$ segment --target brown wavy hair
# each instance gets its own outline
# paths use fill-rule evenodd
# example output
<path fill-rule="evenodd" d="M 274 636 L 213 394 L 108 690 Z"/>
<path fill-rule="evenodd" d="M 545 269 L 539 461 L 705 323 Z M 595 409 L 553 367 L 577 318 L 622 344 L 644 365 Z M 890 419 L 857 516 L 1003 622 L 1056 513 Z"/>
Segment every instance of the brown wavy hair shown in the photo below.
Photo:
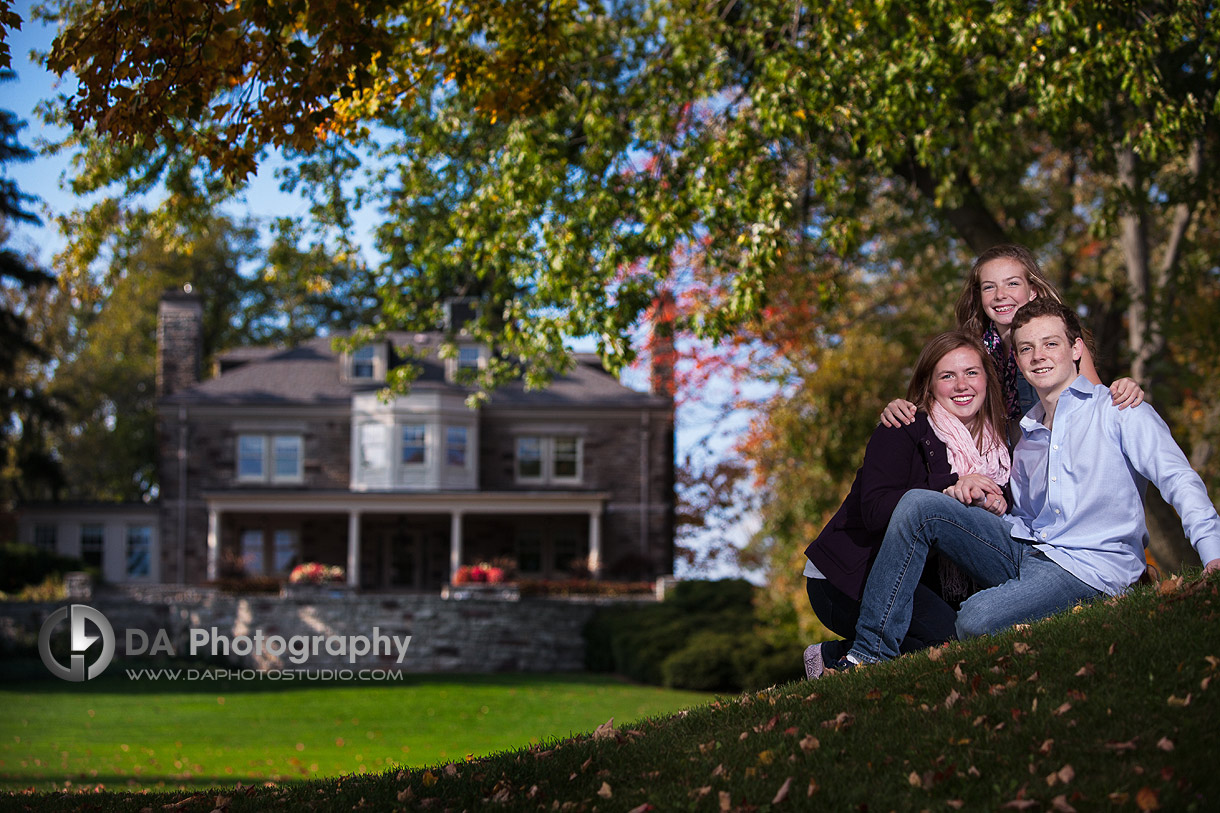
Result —
<path fill-rule="evenodd" d="M 1039 298 L 1047 298 L 1057 302 L 1062 301 L 1057 289 L 1046 277 L 1033 254 L 1027 247 L 1017 244 L 1000 244 L 987 249 L 974 261 L 956 305 L 955 311 L 958 327 L 974 336 L 982 336 L 991 323 L 982 306 L 980 273 L 984 265 L 995 259 L 1009 259 L 1018 263 L 1024 270 L 1028 284 Z"/>
<path fill-rule="evenodd" d="M 973 350 L 979 355 L 987 381 L 984 404 L 969 429 L 981 451 L 985 452 L 990 450 L 984 440 L 1004 445 L 1007 434 L 1007 417 L 1001 382 L 994 362 L 979 338 L 963 330 L 955 330 L 939 334 L 927 342 L 919 355 L 908 387 L 907 398 L 925 413 L 929 412 L 934 398 L 932 390 L 933 379 L 937 364 L 949 353 L 964 347 Z M 988 440 L 984 429 L 988 423 L 995 432 Z"/>

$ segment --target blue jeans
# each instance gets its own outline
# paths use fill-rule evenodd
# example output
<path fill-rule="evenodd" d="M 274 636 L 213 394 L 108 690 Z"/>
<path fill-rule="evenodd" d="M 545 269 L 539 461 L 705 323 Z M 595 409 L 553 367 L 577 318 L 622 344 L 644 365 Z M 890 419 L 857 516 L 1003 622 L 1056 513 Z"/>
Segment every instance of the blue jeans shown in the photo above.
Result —
<path fill-rule="evenodd" d="M 976 582 L 986 588 L 964 602 L 957 617 L 958 638 L 988 634 L 1019 623 L 1039 619 L 1102 595 L 1023 541 L 1011 537 L 1009 523 L 979 507 L 968 507 L 940 492 L 916 489 L 905 493 L 893 513 L 882 544 L 866 583 L 851 654 L 863 663 L 896 658 L 911 620 L 913 594 L 931 549 L 962 567 Z"/>

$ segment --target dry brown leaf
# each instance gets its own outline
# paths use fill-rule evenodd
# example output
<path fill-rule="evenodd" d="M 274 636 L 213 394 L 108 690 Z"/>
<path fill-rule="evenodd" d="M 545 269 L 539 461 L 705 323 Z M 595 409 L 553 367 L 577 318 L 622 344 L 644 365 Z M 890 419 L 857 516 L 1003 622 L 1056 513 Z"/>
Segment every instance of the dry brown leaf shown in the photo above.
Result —
<path fill-rule="evenodd" d="M 1165 579 L 1160 582 L 1157 587 L 1157 592 L 1162 596 L 1166 596 L 1171 595 L 1177 592 L 1181 589 L 1183 582 L 1182 576 L 1176 576 L 1171 578 Z"/>
<path fill-rule="evenodd" d="M 606 799 L 612 798 L 613 794 L 611 788 L 607 782 L 603 782 L 601 786 L 596 793 L 599 796 Z"/>
<path fill-rule="evenodd" d="M 820 748 L 820 741 L 811 734 L 807 734 L 799 743 L 801 749 L 807 753 Z"/>
<path fill-rule="evenodd" d="M 697 746 L 701 754 L 705 755 L 711 752 L 718 744 L 716 740 L 712 740 L 707 743 L 702 743 Z"/>
<path fill-rule="evenodd" d="M 1183 708 L 1189 706 L 1192 700 L 1192 694 L 1188 693 L 1185 698 L 1180 698 L 1175 695 L 1170 696 L 1167 701 L 1171 707 Z"/>
<path fill-rule="evenodd" d="M 947 800 L 946 805 L 951 808 L 957 810 L 961 810 L 964 806 L 964 801 L 959 799 L 954 799 L 952 800 Z"/>
<path fill-rule="evenodd" d="M 1043 755 L 1048 755 L 1053 747 L 1054 739 L 1048 738 L 1038 747 L 1038 752 Z"/>
<path fill-rule="evenodd" d="M 828 720 L 822 722 L 822 727 L 827 728 L 832 728 L 837 731 L 843 728 L 851 725 L 854 721 L 854 716 L 846 711 L 838 713 L 835 718 Z"/>
<path fill-rule="evenodd" d="M 922 783 L 920 775 L 916 772 L 912 771 L 907 778 L 909 784 L 913 787 L 921 787 Z"/>
<path fill-rule="evenodd" d="M 1014 642 L 1013 648 L 1014 654 L 1021 655 L 1027 654 L 1031 648 L 1029 644 L 1022 641 Z"/>
<path fill-rule="evenodd" d="M 944 701 L 945 708 L 950 708 L 955 705 L 957 701 L 961 699 L 961 695 L 955 690 L 951 690 L 951 691 Z"/>
<path fill-rule="evenodd" d="M 1174 750 L 1174 743 L 1166 737 L 1162 737 L 1157 743 L 1157 747 L 1161 750 L 1166 752 L 1170 752 Z"/>
<path fill-rule="evenodd" d="M 1065 702 L 1062 704 L 1051 713 L 1055 716 L 1061 716 L 1071 710 L 1072 706 L 1070 702 Z"/>
<path fill-rule="evenodd" d="M 693 790 L 688 794 L 697 800 L 701 799 L 710 794 L 712 787 L 710 786 L 703 786 Z"/>
<path fill-rule="evenodd" d="M 959 662 L 954 667 L 953 673 L 958 682 L 962 683 L 966 682 L 966 678 Z"/>
<path fill-rule="evenodd" d="M 782 803 L 787 799 L 792 783 L 792 778 L 788 777 L 780 787 L 771 802 L 773 805 Z"/>
<path fill-rule="evenodd" d="M 452 763 L 448 763 L 444 769 L 444 773 L 448 776 L 456 776 L 458 773 L 458 769 L 456 765 Z"/>
<path fill-rule="evenodd" d="M 719 777 L 725 773 L 724 765 L 721 763 L 713 770 L 711 776 L 714 777 Z"/>
<path fill-rule="evenodd" d="M 592 737 L 595 741 L 614 737 L 613 720 L 613 716 L 604 723 L 598 726 L 593 733 Z"/>
<path fill-rule="evenodd" d="M 725 791 L 719 791 L 719 807 L 721 811 L 729 811 L 731 808 L 731 797 L 729 792 Z"/>
<path fill-rule="evenodd" d="M 1079 669 L 1075 674 L 1076 677 L 1088 677 L 1093 675 L 1096 670 L 1092 662 L 1086 662 L 1086 664 Z"/>
<path fill-rule="evenodd" d="M 1157 791 L 1147 786 L 1143 786 L 1136 794 L 1135 800 L 1138 808 L 1142 811 L 1160 810 L 1159 795 Z"/>
<path fill-rule="evenodd" d="M 1074 770 L 1070 764 L 1066 765 L 1057 772 L 1057 778 L 1062 783 L 1070 783 L 1075 778 L 1075 774 Z"/>
<path fill-rule="evenodd" d="M 413 798 L 413 790 L 409 787 L 397 792 L 397 801 L 402 802 L 406 802 Z"/>
<path fill-rule="evenodd" d="M 1040 805 L 1036 800 L 1026 799 L 1013 799 L 1002 806 L 1005 808 L 1009 808 L 1019 810 L 1024 810 Z"/>
<path fill-rule="evenodd" d="M 935 662 L 940 660 L 944 653 L 944 649 L 940 647 L 927 649 L 927 655 L 930 660 Z"/>
<path fill-rule="evenodd" d="M 811 778 L 809 784 L 807 788 L 807 797 L 810 797 L 819 790 L 819 786 L 816 780 Z"/>
<path fill-rule="evenodd" d="M 1068 802 L 1066 796 L 1061 794 L 1052 800 L 1052 809 L 1058 813 L 1076 813 L 1076 809 Z"/>
<path fill-rule="evenodd" d="M 651 811 L 655 810 L 655 807 L 649 803 L 644 803 L 632 809 L 628 813 L 648 813 Z"/>
<path fill-rule="evenodd" d="M 1105 747 L 1118 753 L 1122 753 L 1135 750 L 1137 747 L 1137 738 L 1132 738 L 1134 739 L 1124 742 L 1110 741 L 1105 743 Z"/>

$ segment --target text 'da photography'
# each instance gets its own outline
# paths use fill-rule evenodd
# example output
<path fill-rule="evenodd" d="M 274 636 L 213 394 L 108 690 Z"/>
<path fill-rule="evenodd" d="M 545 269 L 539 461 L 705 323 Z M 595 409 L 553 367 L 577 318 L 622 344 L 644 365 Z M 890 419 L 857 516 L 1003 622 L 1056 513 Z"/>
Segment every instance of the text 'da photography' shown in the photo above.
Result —
<path fill-rule="evenodd" d="M 238 634 L 223 634 L 216 626 L 169 629 L 116 628 L 102 611 L 84 604 L 70 604 L 51 613 L 38 632 L 38 654 L 48 673 L 64 681 L 82 683 L 110 673 L 134 681 L 193 681 L 226 680 L 279 682 L 296 681 L 401 681 L 412 635 L 387 634 L 375 625 L 363 634 L 279 634 L 253 628 Z"/>

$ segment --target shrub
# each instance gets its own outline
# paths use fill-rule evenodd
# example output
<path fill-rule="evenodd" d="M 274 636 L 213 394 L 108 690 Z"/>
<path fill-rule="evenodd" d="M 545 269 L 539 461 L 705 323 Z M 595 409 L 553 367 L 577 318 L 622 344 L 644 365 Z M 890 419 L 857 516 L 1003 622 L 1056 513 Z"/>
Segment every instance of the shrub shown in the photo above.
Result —
<path fill-rule="evenodd" d="M 82 562 L 78 559 L 67 557 L 28 545 L 11 544 L 0 546 L 0 593 L 16 593 L 30 585 L 41 585 L 50 577 L 57 576 L 61 577 L 66 573 L 85 569 Z"/>
<path fill-rule="evenodd" d="M 756 588 L 745 580 L 679 582 L 662 603 L 639 607 L 610 607 L 598 609 L 585 628 L 586 666 L 591 671 L 613 671 L 640 682 L 691 689 L 722 690 L 763 687 L 798 678 L 802 674 L 796 632 L 770 629 L 771 624 L 759 621 L 755 614 L 753 598 Z"/>

